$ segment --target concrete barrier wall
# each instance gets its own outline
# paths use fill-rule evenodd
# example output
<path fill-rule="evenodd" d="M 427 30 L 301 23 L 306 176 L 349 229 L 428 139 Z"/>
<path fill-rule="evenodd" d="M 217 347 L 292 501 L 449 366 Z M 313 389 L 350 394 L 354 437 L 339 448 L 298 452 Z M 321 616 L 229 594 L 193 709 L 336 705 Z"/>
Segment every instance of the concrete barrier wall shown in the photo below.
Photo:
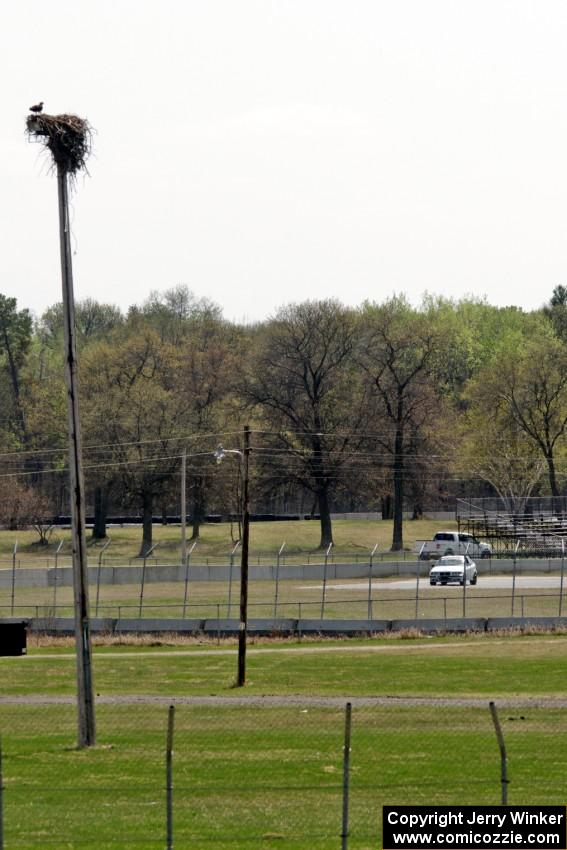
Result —
<path fill-rule="evenodd" d="M 296 621 L 296 625 L 295 629 L 298 634 L 324 634 L 328 635 L 337 634 L 363 634 L 384 632 L 390 630 L 392 621 L 384 620 L 332 620 L 302 619 Z"/>
<path fill-rule="evenodd" d="M 48 570 L 45 568 L 18 568 L 15 573 L 15 587 L 48 587 Z M 12 584 L 12 569 L 0 569 L 0 587 L 5 588 L 10 588 Z"/>
<path fill-rule="evenodd" d="M 517 627 L 519 621 L 521 626 L 527 628 L 532 627 L 547 629 L 558 628 L 567 629 L 567 617 L 534 617 L 531 616 L 523 618 L 512 618 L 502 617 L 488 618 L 486 622 L 486 629 L 490 631 L 513 628 Z"/>
<path fill-rule="evenodd" d="M 164 619 L 157 618 L 153 619 L 145 618 L 142 619 L 137 618 L 133 619 L 127 619 L 115 620 L 112 631 L 117 634 L 160 633 L 168 632 L 189 634 L 196 633 L 200 633 L 203 631 L 204 621 L 199 619 Z"/>
<path fill-rule="evenodd" d="M 323 636 L 374 634 L 404 631 L 413 629 L 426 633 L 452 633 L 494 631 L 513 629 L 539 628 L 551 630 L 560 628 L 567 629 L 567 617 L 518 617 L 514 618 L 484 618 L 374 620 L 254 619 L 249 621 L 249 634 L 254 635 L 272 635 L 300 636 L 304 634 L 319 634 Z M 201 633 L 213 636 L 221 635 L 236 636 L 239 631 L 239 621 L 235 619 L 211 619 L 207 620 L 154 618 L 112 619 L 101 618 L 90 621 L 92 633 L 123 634 L 192 634 Z M 32 632 L 67 635 L 74 635 L 74 621 L 70 618 L 32 618 L 27 620 L 28 630 Z M 14 618 L 4 618 L 0 622 L 13 622 Z"/>
<path fill-rule="evenodd" d="M 392 620 L 390 625 L 391 631 L 400 631 L 416 629 L 420 631 L 430 632 L 444 632 L 459 633 L 471 631 L 485 631 L 487 622 L 484 618 L 454 618 L 442 619 L 424 618 L 419 620 L 413 619 L 402 619 Z"/>
<path fill-rule="evenodd" d="M 38 568 L 18 567 L 15 572 L 16 587 L 39 587 L 72 586 L 72 569 L 68 567 L 58 568 Z M 427 577 L 433 562 L 393 562 L 374 563 L 371 574 L 376 578 L 389 578 L 394 577 L 407 578 L 416 577 L 418 569 L 421 577 Z M 229 566 L 201 565 L 191 565 L 189 571 L 189 582 L 227 582 L 232 572 L 232 581 L 240 581 L 240 566 L 235 564 L 231 570 Z M 104 567 L 100 567 L 100 584 L 105 585 L 141 584 L 143 566 L 122 566 Z M 281 580 L 320 581 L 324 578 L 325 568 L 323 564 L 305 564 L 301 565 L 281 565 L 279 573 Z M 185 582 L 186 570 L 180 565 L 147 565 L 145 573 L 145 583 L 171 582 Z M 369 573 L 369 565 L 362 563 L 328 563 L 326 572 L 327 580 L 367 578 Z M 516 571 L 518 575 L 549 573 L 559 573 L 562 559 L 526 559 L 517 562 Z M 479 575 L 500 574 L 511 574 L 515 568 L 512 560 L 480 559 L 476 562 Z M 256 566 L 249 567 L 250 581 L 276 581 L 276 565 Z M 12 569 L 0 569 L 0 588 L 12 587 Z M 95 586 L 99 573 L 99 567 L 88 567 L 89 583 Z"/>
<path fill-rule="evenodd" d="M 29 630 L 33 632 L 43 632 L 51 634 L 71 635 L 74 634 L 74 618 L 36 617 L 27 620 Z M 90 620 L 91 631 L 94 633 L 109 633 L 115 630 L 116 620 L 108 618 L 94 618 Z"/>

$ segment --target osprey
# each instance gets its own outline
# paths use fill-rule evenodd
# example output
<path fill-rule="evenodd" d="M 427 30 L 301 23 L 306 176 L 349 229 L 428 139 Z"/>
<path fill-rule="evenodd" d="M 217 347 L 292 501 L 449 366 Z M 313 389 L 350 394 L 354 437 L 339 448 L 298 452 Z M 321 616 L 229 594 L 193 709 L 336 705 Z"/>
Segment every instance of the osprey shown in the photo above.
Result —
<path fill-rule="evenodd" d="M 43 109 L 43 101 L 42 101 L 37 104 L 33 105 L 29 108 L 30 112 L 37 113 L 41 113 Z"/>

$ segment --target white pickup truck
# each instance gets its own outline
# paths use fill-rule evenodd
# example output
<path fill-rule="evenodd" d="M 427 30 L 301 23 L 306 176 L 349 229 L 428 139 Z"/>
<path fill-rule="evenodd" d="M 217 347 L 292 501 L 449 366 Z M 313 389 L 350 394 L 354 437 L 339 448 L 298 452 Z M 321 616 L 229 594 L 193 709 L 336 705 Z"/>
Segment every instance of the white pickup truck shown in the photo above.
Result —
<path fill-rule="evenodd" d="M 440 531 L 435 534 L 432 540 L 424 541 L 420 540 L 416 541 L 414 548 L 422 560 L 436 559 L 446 555 L 462 555 L 467 554 L 473 557 L 488 558 L 492 557 L 492 550 L 490 545 L 477 539 L 473 535 L 452 531 Z"/>

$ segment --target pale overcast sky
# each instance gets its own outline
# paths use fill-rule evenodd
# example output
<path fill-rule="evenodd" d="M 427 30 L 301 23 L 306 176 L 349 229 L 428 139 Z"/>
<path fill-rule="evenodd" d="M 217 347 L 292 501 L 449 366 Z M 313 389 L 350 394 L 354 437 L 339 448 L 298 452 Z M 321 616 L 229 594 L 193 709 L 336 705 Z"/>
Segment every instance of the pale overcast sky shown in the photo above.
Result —
<path fill-rule="evenodd" d="M 263 319 L 284 302 L 332 296 L 352 305 L 403 291 L 416 303 L 425 290 L 447 296 L 486 295 L 490 303 L 537 307 L 548 299 L 555 285 L 567 282 L 567 4 L 558 0 L 193 0 L 162 2 L 107 0 L 27 0 L 3 4 L 0 23 L 0 65 L 4 82 L 0 126 L 2 156 L 0 160 L 1 291 L 37 313 L 60 298 L 56 184 L 36 146 L 27 144 L 23 131 L 28 105 L 43 99 L 48 112 L 76 112 L 97 128 L 89 178 L 80 179 L 73 202 L 75 295 L 126 305 L 144 300 L 152 289 L 166 289 L 181 283 L 219 303 L 229 319 Z"/>

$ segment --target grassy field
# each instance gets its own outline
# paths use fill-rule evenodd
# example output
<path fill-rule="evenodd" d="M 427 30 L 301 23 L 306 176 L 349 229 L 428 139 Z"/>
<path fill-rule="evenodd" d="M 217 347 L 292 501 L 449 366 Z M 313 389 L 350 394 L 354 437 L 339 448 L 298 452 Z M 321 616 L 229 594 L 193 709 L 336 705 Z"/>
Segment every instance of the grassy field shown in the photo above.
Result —
<path fill-rule="evenodd" d="M 174 760 L 174 847 L 306 850 L 328 850 L 340 847 L 343 709 L 295 705 L 271 708 L 218 706 L 213 709 L 183 705 L 177 707 Z M 74 751 L 74 717 L 68 706 L 2 708 L 5 748 L 5 840 L 7 848 L 137 848 L 152 850 L 165 847 L 165 778 L 164 753 L 167 706 L 102 706 L 98 709 L 99 745 L 89 753 Z M 381 805 L 386 804 L 498 804 L 500 796 L 498 752 L 488 710 L 452 707 L 449 718 L 433 708 L 354 708 L 351 746 L 350 849 L 373 850 L 379 846 Z M 510 801 L 520 804 L 563 804 L 567 755 L 565 710 L 532 709 L 505 722 L 510 759 Z"/>
<path fill-rule="evenodd" d="M 482 635 L 463 638 L 383 639 L 337 642 L 281 642 L 253 641 L 249 650 L 247 695 L 389 696 L 470 697 L 534 696 L 567 694 L 566 664 L 567 636 L 537 636 L 497 637 Z M 213 643 L 172 641 L 166 652 L 162 641 L 148 639 L 148 645 L 125 639 L 121 646 L 94 646 L 95 691 L 102 696 L 137 694 L 168 696 L 225 694 L 234 697 L 233 684 L 235 662 L 234 644 L 225 641 L 219 649 Z M 49 647 L 35 646 L 32 637 L 27 658 L 0 658 L 0 673 L 3 695 L 34 694 L 71 695 L 75 692 L 73 642 L 52 641 Z"/>
<path fill-rule="evenodd" d="M 189 582 L 186 616 L 192 618 L 235 617 L 238 611 L 239 581 L 234 581 L 229 595 L 228 582 Z M 315 580 L 282 580 L 279 584 L 277 613 L 279 617 L 302 618 L 319 618 L 322 605 L 322 582 Z M 56 588 L 28 588 L 19 586 L 16 580 L 14 613 L 20 616 L 53 616 L 56 607 L 58 616 L 72 616 L 72 590 L 70 586 Z M 329 580 L 325 596 L 324 617 L 366 619 L 368 614 L 368 579 L 347 580 L 348 587 L 344 589 L 345 580 Z M 91 584 L 90 594 L 92 613 L 103 617 L 130 618 L 138 615 L 140 607 L 141 583 L 120 585 L 100 585 L 97 608 L 97 588 Z M 372 587 L 372 618 L 379 619 L 414 618 L 416 609 L 416 593 L 414 588 L 404 590 L 387 588 L 388 580 L 374 579 Z M 456 586 L 431 588 L 426 578 L 420 583 L 418 613 L 419 618 L 463 617 L 463 589 Z M 183 617 L 184 582 L 145 582 L 142 613 L 146 617 Z M 482 575 L 477 586 L 465 588 L 465 614 L 470 617 L 511 616 L 511 590 L 484 588 Z M 534 590 L 517 590 L 514 606 L 516 616 L 557 616 L 559 609 L 559 589 Z M 271 618 L 274 614 L 275 586 L 273 581 L 251 581 L 249 588 L 249 618 Z M 11 586 L 0 587 L 0 617 L 11 613 Z M 562 611 L 567 613 L 567 600 L 563 599 Z M 283 566 L 280 574 L 286 575 Z"/>
<path fill-rule="evenodd" d="M 565 669 L 567 635 L 530 635 L 511 637 L 468 636 L 460 638 L 281 643 L 257 641 L 250 647 L 248 661 L 249 683 L 242 692 L 232 688 L 236 663 L 234 642 L 217 647 L 186 641 L 159 645 L 133 640 L 120 646 L 94 646 L 98 742 L 94 750 L 75 750 L 75 711 L 72 703 L 50 704 L 44 700 L 73 697 L 75 669 L 72 641 L 31 641 L 28 658 L 0 658 L 0 725 L 4 754 L 4 835 L 6 848 L 138 848 L 152 850 L 165 847 L 165 743 L 168 702 L 189 696 L 225 698 L 215 704 L 177 704 L 174 755 L 174 818 L 176 847 L 312 850 L 340 847 L 342 755 L 345 700 L 356 696 L 417 697 L 415 704 L 354 705 L 351 750 L 351 829 L 349 848 L 363 850 L 380 847 L 380 817 L 383 804 L 498 804 L 500 797 L 498 749 L 488 710 L 489 698 L 498 702 L 514 697 L 520 704 L 499 709 L 508 749 L 511 804 L 562 804 L 565 800 L 567 765 L 567 708 L 535 703 L 534 698 L 567 696 Z M 471 695 L 486 701 L 476 709 L 458 701 Z M 11 704 L 6 699 L 27 695 L 41 703 Z M 312 704 L 311 696 L 340 697 L 331 704 Z M 296 698 L 288 704 L 273 704 L 267 697 Z M 446 697 L 453 702 L 429 704 L 423 698 Z M 242 694 L 257 701 L 240 702 Z"/>
<path fill-rule="evenodd" d="M 318 549 L 320 530 L 319 521 L 259 522 L 251 523 L 250 540 L 250 555 L 251 563 L 269 553 L 273 556 L 285 542 L 286 557 L 291 560 L 300 553 L 322 554 Z M 17 556 L 20 561 L 28 563 L 32 559 L 39 563 L 53 565 L 56 550 L 61 542 L 60 563 L 71 555 L 70 530 L 55 527 L 48 546 L 39 546 L 34 531 L 0 531 L 0 559 L 4 565 L 10 563 L 16 541 L 18 545 Z M 368 554 L 378 542 L 379 552 L 387 552 L 391 546 L 392 521 L 350 520 L 333 521 L 335 555 L 342 552 Z M 202 526 L 201 534 L 193 555 L 196 561 L 209 559 L 226 561 L 238 538 L 238 527 L 229 523 L 212 523 Z M 141 540 L 141 527 L 129 527 L 109 526 L 108 533 L 111 543 L 104 555 L 105 563 L 123 563 L 138 556 Z M 179 563 L 181 555 L 180 526 L 155 524 L 153 529 L 154 541 L 159 544 L 155 554 L 160 562 Z M 455 521 L 423 520 L 405 522 L 405 546 L 410 551 L 416 539 L 428 539 L 440 528 L 456 528 Z M 89 557 L 96 562 L 103 544 L 90 541 Z"/>

